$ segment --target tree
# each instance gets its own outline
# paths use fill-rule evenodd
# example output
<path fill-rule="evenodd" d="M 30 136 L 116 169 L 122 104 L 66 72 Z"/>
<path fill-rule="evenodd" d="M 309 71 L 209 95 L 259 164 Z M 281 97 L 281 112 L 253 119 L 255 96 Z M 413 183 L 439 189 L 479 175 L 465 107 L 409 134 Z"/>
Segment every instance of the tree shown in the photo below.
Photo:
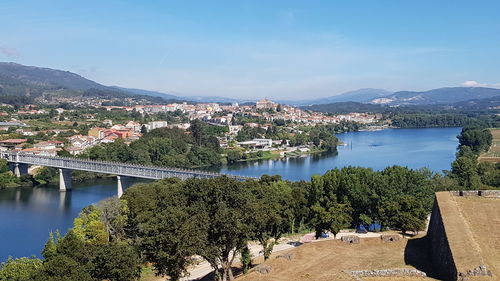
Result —
<path fill-rule="evenodd" d="M 265 260 L 269 259 L 275 245 L 289 226 L 289 222 L 293 216 L 293 210 L 289 207 L 293 199 L 291 194 L 292 190 L 288 182 L 281 181 L 279 177 L 275 178 L 264 175 L 260 183 L 248 183 L 255 196 L 251 198 L 255 200 L 252 205 L 253 228 L 254 238 L 257 239 L 263 248 L 263 255 Z"/>
<path fill-rule="evenodd" d="M 78 217 L 74 219 L 74 225 L 72 233 L 80 239 L 86 243 L 93 245 L 101 245 L 106 244 L 109 240 L 108 232 L 102 220 L 101 221 L 102 212 L 94 206 L 92 205 L 83 209 L 80 213 Z"/>
<path fill-rule="evenodd" d="M 113 197 L 101 201 L 95 206 L 100 212 L 100 220 L 103 222 L 108 234 L 109 240 L 122 240 L 125 236 L 125 226 L 127 222 L 128 218 L 128 213 L 129 211 L 126 200 L 121 200 L 115 197 Z"/>
<path fill-rule="evenodd" d="M 71 153 L 64 149 L 63 149 L 59 151 L 57 151 L 57 155 L 63 157 L 70 157 L 72 156 Z"/>
<path fill-rule="evenodd" d="M 76 261 L 72 258 L 66 255 L 58 255 L 44 263 L 42 270 L 36 274 L 34 278 L 29 280 L 40 281 L 98 281 L 93 278 L 85 267 L 81 264 Z"/>
<path fill-rule="evenodd" d="M 142 125 L 141 128 L 140 132 L 142 133 L 140 134 L 144 134 L 147 133 L 147 127 L 144 125 Z"/>
<path fill-rule="evenodd" d="M 145 259 L 153 264 L 157 275 L 168 275 L 171 280 L 178 280 L 187 273 L 187 268 L 192 262 L 191 257 L 200 247 L 203 221 L 197 218 L 204 213 L 196 214 L 196 208 L 188 201 L 182 181 L 175 179 L 167 179 L 150 184 L 140 184 L 127 189 L 122 198 L 127 201 L 130 210 L 127 231 L 128 236 L 136 241 L 138 247 Z"/>
<path fill-rule="evenodd" d="M 351 224 L 352 220 L 351 214 L 352 212 L 352 208 L 348 203 L 346 204 L 337 203 L 332 201 L 327 204 L 328 208 L 321 207 L 318 203 L 312 207 L 313 219 L 312 223 L 315 229 L 317 238 L 325 231 L 330 231 L 336 239 L 336 235 L 340 232 L 340 230 L 347 227 Z"/>
<path fill-rule="evenodd" d="M 471 190 L 475 190 L 479 189 L 480 185 L 480 179 L 477 172 L 477 165 L 476 160 L 468 157 L 458 157 L 452 164 L 452 175 L 456 178 L 460 185 L 467 189 Z"/>
<path fill-rule="evenodd" d="M 191 121 L 189 129 L 196 143 L 196 144 L 200 145 L 202 144 L 202 140 L 204 133 L 204 126 L 203 122 L 198 119 L 195 119 Z"/>
<path fill-rule="evenodd" d="M 208 261 L 214 270 L 216 280 L 225 281 L 234 279 L 231 267 L 235 257 L 244 246 L 251 236 L 252 224 L 251 203 L 249 190 L 241 182 L 225 177 L 218 177 L 220 178 L 197 180 L 193 179 L 185 181 L 185 189 L 190 191 L 190 201 L 193 208 L 193 215 L 199 215 L 202 222 L 204 222 L 199 230 L 204 235 L 202 244 L 197 253 Z"/>
<path fill-rule="evenodd" d="M 139 279 L 141 271 L 141 262 L 138 254 L 133 247 L 124 242 L 111 242 L 100 247 L 91 262 L 92 266 L 92 276 L 99 280 L 120 281 L 131 281 Z"/>
<path fill-rule="evenodd" d="M 42 256 L 43 256 L 45 260 L 49 260 L 57 254 L 57 249 L 56 244 L 54 238 L 54 236 L 52 232 L 50 232 L 49 237 L 46 243 L 42 252 Z"/>
<path fill-rule="evenodd" d="M 227 152 L 227 159 L 228 163 L 232 163 L 236 162 L 242 158 L 243 154 L 243 152 L 239 149 L 228 149 Z"/>
<path fill-rule="evenodd" d="M 0 281 L 29 281 L 33 280 L 38 273 L 42 267 L 42 261 L 38 259 L 34 258 L 30 258 L 22 257 L 24 258 L 14 259 L 9 257 L 6 262 L 2 262 L 0 265 Z"/>
<path fill-rule="evenodd" d="M 245 275 L 252 266 L 252 256 L 248 246 L 245 246 L 241 251 L 241 259 L 243 275 L 244 273 Z"/>
<path fill-rule="evenodd" d="M 405 234 L 409 230 L 417 232 L 423 228 L 427 216 L 427 212 L 423 206 L 423 202 L 410 195 L 402 195 L 389 201 L 387 200 L 382 202 L 379 212 L 383 223 L 387 226 L 399 229 Z"/>

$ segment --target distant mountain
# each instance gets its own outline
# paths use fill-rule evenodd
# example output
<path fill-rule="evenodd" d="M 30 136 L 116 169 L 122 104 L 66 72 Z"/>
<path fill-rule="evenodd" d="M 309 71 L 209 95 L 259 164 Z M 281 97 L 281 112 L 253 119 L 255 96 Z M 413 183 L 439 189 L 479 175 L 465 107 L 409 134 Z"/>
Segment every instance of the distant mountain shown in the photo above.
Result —
<path fill-rule="evenodd" d="M 362 88 L 364 89 L 360 89 L 343 93 L 339 95 L 324 98 L 301 101 L 299 102 L 304 105 L 311 104 L 323 104 L 341 102 L 353 102 L 368 103 L 374 99 L 390 95 L 393 93 L 382 89 L 366 88 Z"/>
<path fill-rule="evenodd" d="M 485 99 L 500 96 L 500 89 L 480 87 L 448 87 L 446 88 L 440 88 L 422 92 L 406 91 L 395 92 L 393 94 L 371 100 L 371 103 L 378 104 L 382 104 L 394 106 L 409 105 L 421 105 L 444 104 L 451 104 L 464 101 L 476 99 Z"/>
<path fill-rule="evenodd" d="M 15 104 L 24 104 L 33 102 L 35 98 L 42 95 L 46 96 L 55 95 L 59 96 L 64 95 L 73 96 L 77 95 L 110 98 L 131 97 L 145 99 L 154 102 L 165 102 L 164 98 L 136 93 L 123 91 L 117 88 L 106 86 L 90 80 L 72 72 L 32 66 L 27 66 L 15 63 L 7 62 L 0 62 L 0 102 Z"/>
<path fill-rule="evenodd" d="M 301 106 L 302 109 L 306 110 L 310 110 L 319 112 L 336 113 L 338 114 L 354 112 L 380 112 L 384 111 L 387 107 L 382 105 L 376 104 L 371 104 L 356 102 L 349 101 L 347 102 L 340 102 L 324 104 L 317 104 L 306 106 Z"/>
<path fill-rule="evenodd" d="M 93 88 L 100 89 L 106 88 L 106 86 L 100 84 L 85 78 L 77 74 L 67 71 L 56 70 L 54 69 L 23 65 L 9 62 L 0 62 L 0 75 L 6 77 L 19 81 L 28 85 L 37 86 L 52 87 L 57 86 L 69 89 L 78 90 L 85 90 Z"/>
<path fill-rule="evenodd" d="M 477 99 L 462 101 L 453 103 L 431 104 L 413 104 L 399 105 L 377 104 L 371 104 L 355 102 L 344 102 L 325 104 L 318 104 L 307 106 L 301 106 L 302 109 L 329 113 L 337 113 L 337 114 L 353 112 L 362 112 L 383 113 L 394 112 L 425 113 L 448 112 L 461 112 L 480 111 L 484 112 L 488 111 L 497 113 L 500 108 L 500 95 L 488 98 Z"/>
<path fill-rule="evenodd" d="M 177 96 L 160 92 L 140 89 L 130 88 L 125 88 L 117 86 L 110 86 L 113 88 L 126 92 L 139 95 L 144 95 L 163 98 L 167 100 L 186 100 L 186 98 L 184 98 Z"/>
<path fill-rule="evenodd" d="M 155 91 L 144 90 L 142 89 L 124 88 L 116 86 L 112 86 L 114 88 L 125 91 L 130 93 L 144 95 L 159 97 L 169 100 L 177 100 L 197 102 L 210 102 L 231 103 L 236 102 L 240 103 L 250 101 L 243 99 L 238 99 L 222 97 L 214 96 L 178 96 Z"/>

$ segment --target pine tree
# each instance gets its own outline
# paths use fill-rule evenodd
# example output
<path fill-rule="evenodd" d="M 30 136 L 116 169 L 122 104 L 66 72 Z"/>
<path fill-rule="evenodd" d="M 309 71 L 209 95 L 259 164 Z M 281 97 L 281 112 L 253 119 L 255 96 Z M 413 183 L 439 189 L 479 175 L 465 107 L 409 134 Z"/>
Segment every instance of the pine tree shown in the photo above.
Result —
<path fill-rule="evenodd" d="M 45 260 L 49 260 L 56 255 L 57 248 L 54 240 L 54 236 L 52 232 L 50 232 L 49 237 L 42 252 L 42 256 L 43 256 Z"/>

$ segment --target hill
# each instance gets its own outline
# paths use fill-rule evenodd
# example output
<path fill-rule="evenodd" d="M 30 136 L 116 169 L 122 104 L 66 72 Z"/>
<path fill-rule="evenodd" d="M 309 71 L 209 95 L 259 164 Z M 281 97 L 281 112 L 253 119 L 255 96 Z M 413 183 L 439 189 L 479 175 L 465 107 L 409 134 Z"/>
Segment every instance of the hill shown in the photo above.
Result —
<path fill-rule="evenodd" d="M 446 87 L 422 92 L 404 91 L 396 92 L 390 95 L 374 99 L 370 103 L 379 104 L 383 104 L 395 106 L 408 105 L 421 105 L 444 104 L 451 104 L 471 100 L 478 100 L 497 97 L 500 97 L 500 89 L 480 87 Z"/>
<path fill-rule="evenodd" d="M 454 103 L 438 104 L 409 104 L 401 105 L 379 104 L 371 104 L 355 102 L 342 102 L 326 104 L 316 104 L 308 106 L 301 106 L 302 109 L 322 112 L 333 113 L 365 112 L 381 113 L 396 112 L 404 112 L 408 113 L 415 112 L 427 113 L 448 112 L 453 112 L 488 111 L 497 111 L 500 107 L 500 95 L 488 98 L 468 100 Z"/>
<path fill-rule="evenodd" d="M 147 100 L 153 102 L 165 102 L 166 97 L 152 96 L 135 92 L 127 92 L 120 89 L 103 85 L 85 78 L 77 74 L 67 71 L 31 66 L 27 66 L 19 64 L 6 62 L 0 62 L 0 102 L 11 104 L 23 104 L 32 103 L 34 99 L 40 96 L 48 97 L 53 96 L 80 96 L 108 98 L 135 98 Z"/>
<path fill-rule="evenodd" d="M 32 86 L 59 87 L 76 90 L 85 90 L 93 88 L 100 89 L 104 89 L 108 87 L 85 78 L 77 74 L 67 71 L 31 66 L 20 65 L 22 64 L 0 62 L 0 76 L 6 77 Z"/>

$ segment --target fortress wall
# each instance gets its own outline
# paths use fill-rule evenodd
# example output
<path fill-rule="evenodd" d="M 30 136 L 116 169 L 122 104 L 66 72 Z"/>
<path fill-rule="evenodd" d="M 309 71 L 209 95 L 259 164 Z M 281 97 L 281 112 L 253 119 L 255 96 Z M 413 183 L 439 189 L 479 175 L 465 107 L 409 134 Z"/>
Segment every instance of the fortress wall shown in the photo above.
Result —
<path fill-rule="evenodd" d="M 428 230 L 427 237 L 429 244 L 431 254 L 431 258 L 436 270 L 443 280 L 464 281 L 473 276 L 491 276 L 491 273 L 484 263 L 480 248 L 473 236 L 473 234 L 461 212 L 462 212 L 454 197 L 459 196 L 497 197 L 500 193 L 497 189 L 489 191 L 471 191 L 449 192 L 438 192 L 435 199 Z"/>
<path fill-rule="evenodd" d="M 427 238 L 429 243 L 432 261 L 437 271 L 440 272 L 441 277 L 446 280 L 457 280 L 457 270 L 447 237 L 437 197 L 434 202 L 434 203 L 427 234 Z"/>

